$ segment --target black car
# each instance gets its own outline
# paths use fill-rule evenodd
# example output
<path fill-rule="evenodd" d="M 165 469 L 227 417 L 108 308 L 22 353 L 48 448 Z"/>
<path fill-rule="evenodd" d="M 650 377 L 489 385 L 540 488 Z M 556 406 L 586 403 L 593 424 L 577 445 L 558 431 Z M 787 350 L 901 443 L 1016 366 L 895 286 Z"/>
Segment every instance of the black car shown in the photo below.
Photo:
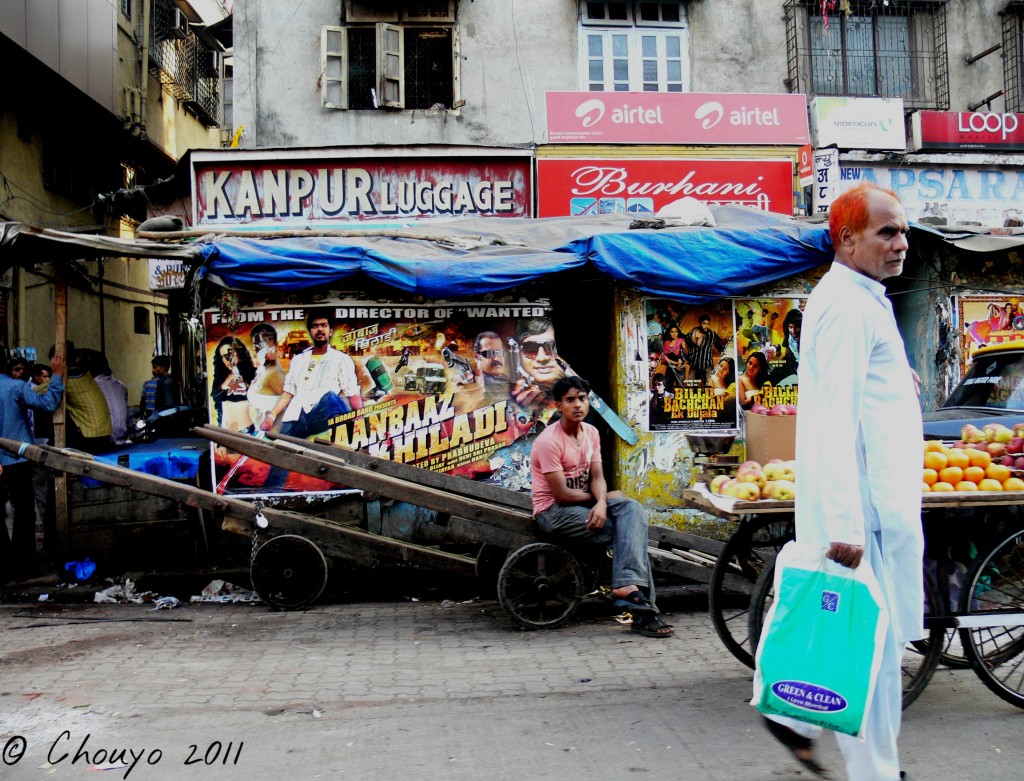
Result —
<path fill-rule="evenodd" d="M 1011 428 L 1017 423 L 1024 423 L 1024 342 L 1016 341 L 1003 344 L 981 347 L 974 353 L 970 369 L 940 409 L 924 414 L 924 439 L 960 440 L 962 427 L 970 423 L 982 429 L 985 424 L 996 422 Z"/>

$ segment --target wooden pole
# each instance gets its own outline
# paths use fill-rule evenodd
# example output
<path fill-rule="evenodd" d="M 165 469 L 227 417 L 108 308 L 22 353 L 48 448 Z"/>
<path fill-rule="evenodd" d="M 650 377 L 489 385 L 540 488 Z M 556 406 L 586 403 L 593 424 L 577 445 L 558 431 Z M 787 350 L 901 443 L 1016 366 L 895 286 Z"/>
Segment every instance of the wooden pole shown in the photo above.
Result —
<path fill-rule="evenodd" d="M 54 264 L 55 331 L 54 336 L 55 354 L 66 355 L 67 325 L 67 282 L 59 262 Z M 67 474 L 57 471 L 54 475 L 55 503 L 56 542 L 59 554 L 63 554 L 68 550 L 70 537 L 67 486 Z M 66 406 L 63 398 L 53 416 L 54 446 L 61 448 L 66 447 Z"/>

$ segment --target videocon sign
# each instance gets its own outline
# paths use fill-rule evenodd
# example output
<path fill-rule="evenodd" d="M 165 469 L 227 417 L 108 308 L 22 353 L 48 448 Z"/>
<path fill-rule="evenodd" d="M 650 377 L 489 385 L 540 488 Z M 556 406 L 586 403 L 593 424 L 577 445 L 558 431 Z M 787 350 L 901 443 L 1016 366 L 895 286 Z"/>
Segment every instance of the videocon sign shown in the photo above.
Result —
<path fill-rule="evenodd" d="M 868 98 L 816 97 L 810 101 L 810 111 L 812 138 L 816 147 L 836 146 L 841 149 L 905 150 L 906 145 L 903 100 L 896 98 Z"/>

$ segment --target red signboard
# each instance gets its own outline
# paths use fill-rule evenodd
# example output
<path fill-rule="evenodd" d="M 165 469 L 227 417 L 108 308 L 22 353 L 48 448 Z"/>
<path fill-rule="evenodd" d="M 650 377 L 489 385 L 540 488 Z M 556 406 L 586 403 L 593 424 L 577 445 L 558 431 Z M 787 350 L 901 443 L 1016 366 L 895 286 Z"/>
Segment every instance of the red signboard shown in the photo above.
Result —
<path fill-rule="evenodd" d="M 688 196 L 712 205 L 735 204 L 788 215 L 793 214 L 793 164 L 791 160 L 654 159 L 648 158 L 618 159 L 542 159 L 538 160 L 538 217 L 613 213 L 651 214 L 676 201 Z"/>
<path fill-rule="evenodd" d="M 361 159 L 339 158 L 252 160 L 238 163 L 198 162 L 194 169 L 196 224 L 244 224 L 348 221 L 374 219 L 402 220 L 454 216 L 530 217 L 531 189 L 530 158 L 455 159 L 442 157 Z"/>
<path fill-rule="evenodd" d="M 919 111 L 913 115 L 913 133 L 915 149 L 947 149 L 958 150 L 987 149 L 1005 151 L 1024 149 L 1024 114 L 1016 113 Z"/>
<path fill-rule="evenodd" d="M 741 94 L 622 92 L 546 92 L 548 143 L 585 143 L 801 145 L 809 142 L 806 97 L 801 94 Z"/>

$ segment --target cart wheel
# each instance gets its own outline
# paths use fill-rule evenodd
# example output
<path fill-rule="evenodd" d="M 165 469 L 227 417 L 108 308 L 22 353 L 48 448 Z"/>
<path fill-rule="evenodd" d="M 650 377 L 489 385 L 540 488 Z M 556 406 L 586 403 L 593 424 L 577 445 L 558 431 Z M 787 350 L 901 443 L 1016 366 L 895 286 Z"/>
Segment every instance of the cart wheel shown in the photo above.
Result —
<path fill-rule="evenodd" d="M 979 557 L 969 574 L 960 599 L 959 613 L 961 620 L 960 639 L 965 652 L 977 674 L 989 689 L 1006 701 L 1024 709 L 1024 625 L 1019 617 L 1024 610 L 1024 531 L 1017 531 L 996 544 L 987 555 Z M 971 626 L 968 622 L 991 619 L 988 626 Z M 999 613 L 1016 614 L 1000 621 Z"/>
<path fill-rule="evenodd" d="M 928 630 L 928 635 L 925 640 L 909 644 L 905 647 L 901 663 L 903 676 L 902 683 L 902 706 L 905 710 L 922 692 L 930 680 L 941 660 L 947 641 L 946 631 L 940 627 L 935 627 Z M 924 590 L 926 602 L 926 613 L 934 606 L 941 605 L 941 599 L 936 585 L 931 578 L 924 576 Z"/>
<path fill-rule="evenodd" d="M 943 628 L 937 627 L 930 630 L 928 639 L 918 646 L 909 644 L 904 651 L 901 664 L 902 670 L 902 706 L 905 710 L 921 693 L 931 678 L 938 665 L 945 634 Z M 755 585 L 749 613 L 749 634 L 752 650 L 756 651 L 760 636 L 768 610 L 774 602 L 774 561 L 764 568 Z M 934 584 L 926 577 L 925 586 L 929 604 L 936 604 L 937 595 Z"/>
<path fill-rule="evenodd" d="M 781 520 L 776 516 L 760 515 L 743 521 L 740 527 L 725 544 L 713 567 L 708 594 L 709 613 L 716 631 L 725 646 L 737 659 L 750 668 L 754 668 L 753 647 L 750 642 L 749 627 L 750 598 L 758 578 L 767 563 L 771 563 L 782 546 L 793 538 L 793 524 L 791 516 Z"/>
<path fill-rule="evenodd" d="M 530 629 L 545 629 L 556 628 L 566 623 L 577 609 L 582 597 L 582 574 L 580 566 L 574 557 L 564 549 L 548 543 L 531 543 L 510 553 L 500 570 L 497 582 L 499 601 L 506 612 L 519 626 Z"/>
<path fill-rule="evenodd" d="M 250 571 L 253 587 L 264 601 L 276 608 L 291 609 L 303 607 L 315 601 L 325 589 L 328 576 L 328 563 L 321 550 L 309 539 L 296 535 L 280 535 L 270 539 L 259 547 L 254 553 Z"/>
<path fill-rule="evenodd" d="M 501 569 L 509 554 L 508 550 L 494 545 L 482 544 L 476 558 L 476 572 L 482 599 L 497 599 L 497 585 Z"/>

